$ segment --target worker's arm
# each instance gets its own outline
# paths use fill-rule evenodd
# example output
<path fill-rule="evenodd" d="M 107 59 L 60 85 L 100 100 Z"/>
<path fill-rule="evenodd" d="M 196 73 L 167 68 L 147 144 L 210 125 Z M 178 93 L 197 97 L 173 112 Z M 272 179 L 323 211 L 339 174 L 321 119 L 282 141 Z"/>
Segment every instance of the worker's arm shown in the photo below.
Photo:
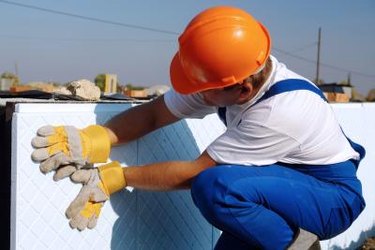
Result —
<path fill-rule="evenodd" d="M 32 144 L 35 149 L 32 154 L 32 159 L 37 162 L 40 162 L 40 169 L 44 174 L 56 170 L 53 180 L 58 180 L 70 175 L 83 166 L 89 164 L 106 162 L 110 153 L 111 145 L 128 142 L 138 138 L 160 127 L 170 124 L 180 120 L 172 114 L 164 103 L 164 96 L 160 97 L 146 104 L 140 105 L 121 113 L 110 120 L 105 126 L 97 125 L 91 125 L 83 129 L 79 129 L 72 126 L 57 126 L 47 125 L 38 129 L 37 136 L 33 138 Z"/>
<path fill-rule="evenodd" d="M 200 172 L 205 169 L 216 165 L 216 162 L 205 152 L 194 161 L 175 161 L 155 163 L 143 166 L 131 167 L 124 168 L 124 175 L 127 185 L 142 189 L 153 190 L 169 190 L 185 188 L 189 188 L 191 180 Z M 161 96 L 156 99 L 148 103 L 137 106 L 121 113 L 110 120 L 105 126 L 108 130 L 110 135 L 112 145 L 129 142 L 142 136 L 154 130 L 180 120 L 172 114 L 167 107 L 164 101 L 164 96 Z"/>
<path fill-rule="evenodd" d="M 205 152 L 194 161 L 175 161 L 155 163 L 143 166 L 131 167 L 124 168 L 124 175 L 127 185 L 140 189 L 155 190 L 169 190 L 185 188 L 189 188 L 191 180 L 200 172 L 205 169 L 216 165 L 216 162 Z M 105 125 L 110 135 L 112 145 L 129 142 L 142 136 L 154 130 L 180 120 L 170 112 L 164 101 L 164 96 L 161 96 L 156 99 L 148 103 L 140 105 L 125 111 L 116 116 L 109 121 Z"/>
<path fill-rule="evenodd" d="M 170 190 L 190 188 L 192 179 L 202 171 L 217 164 L 205 151 L 200 157 L 192 161 L 175 161 L 155 163 L 143 166 L 135 167 L 128 167 L 124 168 L 124 175 L 127 185 L 130 186 L 141 189 L 150 190 Z"/>
<path fill-rule="evenodd" d="M 127 110 L 121 113 L 114 117 L 105 124 L 109 134 L 112 146 L 114 145 L 128 142 L 139 138 L 146 134 L 164 126 L 168 125 L 177 121 L 181 119 L 178 118 L 171 113 L 167 107 L 164 101 L 164 96 L 160 96 L 154 100 Z"/>
<path fill-rule="evenodd" d="M 82 189 L 66 210 L 66 215 L 69 220 L 70 227 L 80 230 L 95 227 L 98 218 L 103 205 L 109 198 L 111 194 L 116 192 L 127 186 L 132 186 L 140 189 L 153 190 L 171 190 L 189 188 L 194 177 L 202 171 L 217 164 L 215 163 L 205 151 L 196 161 L 183 161 L 167 162 L 152 164 L 145 166 L 122 168 L 119 162 L 113 162 L 101 166 L 97 168 L 84 169 L 78 170 L 72 175 L 71 179 L 75 182 L 83 184 Z"/>

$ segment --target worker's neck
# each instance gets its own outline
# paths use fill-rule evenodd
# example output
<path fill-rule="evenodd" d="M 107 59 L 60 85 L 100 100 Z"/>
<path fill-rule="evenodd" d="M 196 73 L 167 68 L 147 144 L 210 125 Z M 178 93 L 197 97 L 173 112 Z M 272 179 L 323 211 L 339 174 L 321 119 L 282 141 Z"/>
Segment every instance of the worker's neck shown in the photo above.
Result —
<path fill-rule="evenodd" d="M 264 68 L 257 74 L 253 75 L 248 78 L 246 82 L 250 83 L 252 87 L 252 89 L 249 94 L 247 99 L 245 102 L 252 100 L 255 97 L 266 82 L 270 75 L 272 70 L 272 62 L 270 58 L 269 57 Z"/>
<path fill-rule="evenodd" d="M 259 91 L 265 83 L 269 77 L 271 73 L 272 69 L 272 62 L 270 58 L 268 58 L 266 64 L 262 70 L 259 73 L 249 77 L 249 81 L 250 81 L 254 89 L 254 91 Z"/>

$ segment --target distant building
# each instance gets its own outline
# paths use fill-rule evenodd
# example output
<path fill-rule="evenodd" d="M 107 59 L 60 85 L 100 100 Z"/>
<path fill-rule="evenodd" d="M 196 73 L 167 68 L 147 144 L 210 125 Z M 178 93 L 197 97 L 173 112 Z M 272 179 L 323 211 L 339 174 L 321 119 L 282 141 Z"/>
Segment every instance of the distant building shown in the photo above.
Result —
<path fill-rule="evenodd" d="M 150 99 L 163 94 L 168 91 L 171 87 L 164 85 L 156 85 L 149 87 L 144 87 L 134 86 L 130 84 L 127 84 L 122 90 L 123 94 L 130 97 L 134 98 L 143 99 Z"/>
<path fill-rule="evenodd" d="M 117 75 L 113 74 L 105 74 L 105 80 L 104 93 L 108 94 L 109 93 L 116 93 L 117 91 Z"/>
<path fill-rule="evenodd" d="M 9 91 L 11 87 L 12 86 L 13 86 L 14 79 L 13 81 L 13 79 L 1 78 L 0 81 L 0 90 L 3 91 Z"/>
<path fill-rule="evenodd" d="M 148 96 L 145 90 L 146 89 L 126 89 L 123 91 L 124 95 L 134 98 L 141 98 L 139 99 L 147 98 Z"/>
<path fill-rule="evenodd" d="M 318 86 L 322 91 L 329 102 L 349 102 L 349 101 L 352 97 L 352 86 L 348 85 L 343 85 L 335 83 L 330 83 L 326 84 L 322 84 Z"/>
<path fill-rule="evenodd" d="M 163 94 L 170 90 L 170 87 L 166 85 L 155 85 L 145 89 L 146 92 L 148 96 L 158 96 Z"/>
<path fill-rule="evenodd" d="M 9 92 L 19 92 L 28 91 L 34 89 L 31 86 L 27 85 L 13 85 L 15 86 L 11 86 L 9 90 L 11 91 Z"/>
<path fill-rule="evenodd" d="M 34 89 L 50 93 L 52 93 L 56 91 L 58 84 L 50 82 L 35 81 L 33 82 L 29 82 L 25 85 L 32 87 L 30 88 Z"/>
<path fill-rule="evenodd" d="M 17 86 L 20 82 L 19 77 L 15 74 L 9 72 L 5 72 L 0 75 L 0 91 L 8 91 L 12 88 L 10 87 Z"/>

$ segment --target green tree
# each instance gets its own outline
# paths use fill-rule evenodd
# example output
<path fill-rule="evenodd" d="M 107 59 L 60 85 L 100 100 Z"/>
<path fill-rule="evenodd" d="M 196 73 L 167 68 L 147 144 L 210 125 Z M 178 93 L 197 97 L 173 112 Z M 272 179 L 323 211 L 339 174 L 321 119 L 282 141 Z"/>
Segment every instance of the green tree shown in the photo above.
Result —
<path fill-rule="evenodd" d="M 370 102 L 375 102 L 375 89 L 372 89 L 368 92 L 366 100 Z"/>
<path fill-rule="evenodd" d="M 99 74 L 95 77 L 94 82 L 96 86 L 98 86 L 101 91 L 104 92 L 105 88 L 105 74 Z"/>

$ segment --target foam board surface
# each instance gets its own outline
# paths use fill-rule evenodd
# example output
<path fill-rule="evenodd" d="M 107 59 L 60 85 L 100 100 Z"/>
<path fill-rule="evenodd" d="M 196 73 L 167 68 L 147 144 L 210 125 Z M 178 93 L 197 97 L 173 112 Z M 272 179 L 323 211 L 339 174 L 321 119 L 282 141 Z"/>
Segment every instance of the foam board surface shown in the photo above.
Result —
<path fill-rule="evenodd" d="M 359 167 L 357 174 L 362 183 L 362 189 L 366 204 L 366 208 L 354 222 L 351 227 L 341 234 L 329 240 L 323 241 L 321 243 L 322 249 L 356 249 L 361 246 L 364 240 L 370 236 L 375 236 L 375 103 L 345 103 L 343 104 L 333 104 L 332 106 L 344 132 L 349 138 L 365 147 L 366 151 L 366 155 Z"/>
<path fill-rule="evenodd" d="M 212 249 L 220 232 L 206 222 L 194 205 L 188 191 L 165 192 L 147 192 L 135 190 L 131 192 L 124 190 L 112 196 L 103 209 L 97 225 L 93 230 L 87 230 L 80 232 L 71 229 L 65 216 L 65 209 L 80 190 L 80 185 L 71 183 L 68 178 L 57 182 L 52 181 L 52 174 L 43 175 L 39 170 L 38 164 L 33 162 L 30 156 L 33 150 L 30 143 L 38 128 L 46 124 L 59 125 L 71 125 L 82 128 L 91 124 L 101 124 L 114 115 L 133 106 L 129 104 L 52 104 L 17 104 L 12 123 L 12 164 L 11 249 L 149 249 Z M 157 161 L 184 159 L 193 159 L 214 139 L 223 131 L 223 127 L 210 127 L 209 124 L 217 122 L 217 116 L 209 116 L 203 122 L 199 120 L 186 120 L 160 130 L 130 144 L 112 149 L 111 160 L 118 160 L 124 165 L 140 165 Z"/>
<path fill-rule="evenodd" d="M 39 170 L 38 165 L 31 160 L 30 156 L 33 150 L 30 143 L 38 128 L 46 124 L 59 125 L 71 125 L 81 128 L 91 124 L 102 124 L 116 114 L 131 107 L 133 104 L 49 104 L 23 103 L 16 106 L 12 122 L 12 170 L 11 239 L 11 249 L 163 249 L 212 249 L 220 232 L 207 223 L 194 206 L 188 191 L 166 192 L 147 192 L 136 190 L 132 192 L 124 190 L 112 196 L 110 201 L 105 204 L 97 226 L 92 230 L 79 231 L 70 229 L 64 214 L 66 208 L 79 191 L 81 186 L 72 183 L 67 179 L 57 182 L 52 181 L 52 174 L 43 175 Z M 332 106 L 345 133 L 353 140 L 363 145 L 367 149 L 367 154 L 358 171 L 358 175 L 362 182 L 364 195 L 367 205 L 366 209 L 347 231 L 334 238 L 321 242 L 322 249 L 355 249 L 367 237 L 375 234 L 375 119 L 375 103 L 363 104 L 333 104 Z M 224 127 L 214 114 L 202 120 L 188 119 L 154 132 L 147 136 L 124 146 L 114 148 L 111 153 L 111 160 L 119 160 L 124 166 L 141 165 L 157 161 L 194 159 L 205 149 L 208 144 L 224 131 Z"/>

